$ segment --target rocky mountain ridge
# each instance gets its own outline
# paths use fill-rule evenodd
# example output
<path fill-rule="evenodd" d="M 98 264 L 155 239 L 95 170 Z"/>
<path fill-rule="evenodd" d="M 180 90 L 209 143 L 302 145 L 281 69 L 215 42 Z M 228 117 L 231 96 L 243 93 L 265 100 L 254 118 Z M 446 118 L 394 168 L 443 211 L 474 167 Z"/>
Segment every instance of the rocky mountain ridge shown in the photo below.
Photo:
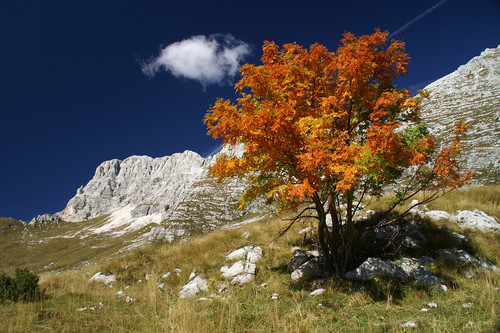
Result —
<path fill-rule="evenodd" d="M 438 138 L 445 141 L 450 138 L 454 125 L 458 119 L 463 119 L 472 127 L 464 143 L 466 148 L 463 160 L 467 168 L 475 173 L 475 181 L 481 183 L 500 183 L 500 45 L 496 48 L 487 49 L 464 65 L 460 66 L 457 70 L 430 84 L 423 89 L 430 93 L 430 98 L 424 101 L 422 107 L 422 117 Z"/>

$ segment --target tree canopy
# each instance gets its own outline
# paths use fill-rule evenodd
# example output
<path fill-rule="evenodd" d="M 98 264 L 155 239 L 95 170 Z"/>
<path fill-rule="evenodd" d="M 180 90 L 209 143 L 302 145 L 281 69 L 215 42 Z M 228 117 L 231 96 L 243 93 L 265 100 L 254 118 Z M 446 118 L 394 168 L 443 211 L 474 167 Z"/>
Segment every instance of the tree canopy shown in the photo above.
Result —
<path fill-rule="evenodd" d="M 397 204 L 423 190 L 435 190 L 458 187 L 467 182 L 470 174 L 460 171 L 457 158 L 460 152 L 460 138 L 468 127 L 461 122 L 456 129 L 456 140 L 443 150 L 439 150 L 435 139 L 420 121 L 420 98 L 412 97 L 409 91 L 395 88 L 394 80 L 407 73 L 409 59 L 403 42 L 393 40 L 387 44 L 388 33 L 377 30 L 372 35 L 358 36 L 346 32 L 336 52 L 331 52 L 323 45 L 313 43 L 308 50 L 294 43 L 286 44 L 281 48 L 273 42 L 265 41 L 263 47 L 262 65 L 245 64 L 240 70 L 242 77 L 235 87 L 239 97 L 235 104 L 228 100 L 218 99 L 205 115 L 205 122 L 212 137 L 221 139 L 225 145 L 245 144 L 243 156 L 220 156 L 211 171 L 222 180 L 234 176 L 247 177 L 250 185 L 240 200 L 240 207 L 262 195 L 281 204 L 285 208 L 297 208 L 305 203 L 311 203 L 303 210 L 313 210 L 317 214 L 320 249 L 328 265 L 342 271 L 348 266 L 352 256 L 351 247 L 355 239 L 354 219 L 363 195 L 380 195 L 385 185 L 398 183 L 403 186 L 396 192 Z M 334 226 L 328 229 L 326 222 L 328 214 Z"/>

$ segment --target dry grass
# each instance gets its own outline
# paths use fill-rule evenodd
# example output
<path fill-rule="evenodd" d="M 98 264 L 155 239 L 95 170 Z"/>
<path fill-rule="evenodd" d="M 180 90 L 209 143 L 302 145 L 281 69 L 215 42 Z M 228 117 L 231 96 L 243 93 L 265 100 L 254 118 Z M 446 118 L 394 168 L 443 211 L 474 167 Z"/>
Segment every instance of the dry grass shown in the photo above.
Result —
<path fill-rule="evenodd" d="M 417 322 L 417 330 L 423 332 L 494 332 L 500 329 L 499 313 L 500 309 L 500 276 L 474 269 L 474 278 L 466 278 L 461 270 L 450 267 L 437 267 L 438 272 L 445 275 L 449 289 L 446 293 L 437 288 L 425 288 L 381 280 L 366 283 L 345 281 L 341 279 L 330 279 L 324 287 L 327 291 L 318 297 L 310 297 L 309 293 L 316 288 L 311 282 L 293 283 L 286 268 L 294 246 L 308 247 L 312 244 L 296 233 L 310 222 L 297 224 L 283 237 L 272 243 L 267 244 L 286 226 L 286 222 L 276 218 L 243 226 L 238 229 L 218 231 L 180 243 L 145 247 L 99 265 L 89 266 L 78 272 L 69 271 L 42 274 L 40 284 L 47 297 L 38 302 L 28 303 L 5 304 L 0 307 L 1 332 L 200 332 L 352 332 L 413 331 L 400 327 L 401 323 L 411 320 Z M 258 263 L 258 273 L 254 281 L 244 286 L 229 286 L 227 291 L 219 292 L 218 287 L 224 280 L 220 275 L 220 267 L 226 263 L 224 256 L 232 250 L 249 244 L 258 244 L 263 248 L 264 256 Z M 193 269 L 209 280 L 209 290 L 198 295 L 211 300 L 179 299 L 177 294 Z M 499 262 L 500 235 L 468 231 L 467 235 L 473 239 L 477 252 Z M 118 280 L 111 288 L 87 281 L 96 271 L 108 271 L 118 275 Z M 173 274 L 166 282 L 166 290 L 160 290 L 155 283 L 167 270 Z M 136 300 L 128 303 L 116 294 L 120 289 Z M 437 308 L 421 311 L 430 302 L 437 302 Z M 240 237 L 246 230 L 252 235 L 247 239 Z M 368 292 L 357 292 L 362 285 L 368 287 Z M 279 293 L 279 299 L 271 300 L 272 293 Z M 178 277 L 174 272 L 175 268 L 182 270 Z M 488 195 L 475 193 L 474 198 Z M 213 292 L 221 297 L 211 299 Z M 471 307 L 462 307 L 470 301 Z M 149 280 L 145 279 L 146 274 L 151 274 Z M 440 203 L 435 209 L 443 209 Z M 87 310 L 76 311 L 84 306 Z"/>
<path fill-rule="evenodd" d="M 483 211 L 487 214 L 500 219 L 500 185 L 489 185 L 487 186 L 473 186 L 449 192 L 426 205 L 427 210 L 441 210 L 446 211 L 452 214 L 459 210 L 472 210 L 477 209 Z M 373 198 L 366 209 L 372 209 L 378 211 L 382 211 L 388 207 L 387 202 L 391 197 L 390 195 L 379 198 Z M 425 195 L 419 194 L 414 198 L 421 201 Z M 404 206 L 399 209 L 400 212 L 407 208 Z"/>

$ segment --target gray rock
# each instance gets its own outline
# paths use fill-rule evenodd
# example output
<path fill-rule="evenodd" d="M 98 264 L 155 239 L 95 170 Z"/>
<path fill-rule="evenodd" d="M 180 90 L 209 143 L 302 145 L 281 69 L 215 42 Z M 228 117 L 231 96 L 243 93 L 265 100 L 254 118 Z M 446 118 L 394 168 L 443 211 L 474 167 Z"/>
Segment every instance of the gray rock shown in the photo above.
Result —
<path fill-rule="evenodd" d="M 481 260 L 474 257 L 464 250 L 456 250 L 452 251 L 448 249 L 440 249 L 438 252 L 440 257 L 446 260 L 451 261 L 459 265 L 473 265 L 481 269 L 486 270 L 490 270 L 495 273 L 500 274 L 500 269 L 489 260 Z"/>
<path fill-rule="evenodd" d="M 428 241 L 422 231 L 420 225 L 408 222 L 401 222 L 399 223 L 395 223 L 378 228 L 376 228 L 375 234 L 375 238 L 380 241 L 380 240 L 389 242 L 389 241 L 393 242 L 391 246 L 395 249 L 400 249 L 404 251 L 420 250 L 424 248 Z M 380 221 L 378 225 L 383 225 L 386 221 Z M 368 236 L 365 233 L 364 237 Z"/>
<path fill-rule="evenodd" d="M 369 280 L 373 278 L 378 277 L 386 276 L 404 280 L 409 278 L 408 274 L 402 269 L 394 262 L 390 261 L 385 261 L 379 258 L 374 257 L 370 257 L 357 268 L 354 270 L 349 271 L 344 275 L 348 279 L 365 280 Z"/>
<path fill-rule="evenodd" d="M 411 272 L 411 276 L 416 284 L 421 285 L 430 286 L 443 285 L 444 281 L 440 278 L 435 275 L 429 268 L 422 266 L 420 266 Z"/>
<path fill-rule="evenodd" d="M 288 265 L 288 269 L 291 273 L 292 272 L 311 259 L 319 256 L 319 253 L 310 251 L 301 250 L 299 249 L 300 250 L 295 250 L 294 254 L 289 264 Z"/>
<path fill-rule="evenodd" d="M 291 278 L 294 282 L 304 278 L 319 278 L 324 276 L 325 272 L 323 263 L 320 257 L 313 257 L 307 261 L 294 270 L 291 274 Z"/>

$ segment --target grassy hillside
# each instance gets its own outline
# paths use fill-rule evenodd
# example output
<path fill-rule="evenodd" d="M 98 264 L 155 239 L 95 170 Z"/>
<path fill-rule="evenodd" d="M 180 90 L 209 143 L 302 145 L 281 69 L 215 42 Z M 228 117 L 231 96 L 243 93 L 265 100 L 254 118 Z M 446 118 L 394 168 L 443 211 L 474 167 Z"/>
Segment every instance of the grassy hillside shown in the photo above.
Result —
<path fill-rule="evenodd" d="M 63 223 L 34 228 L 30 227 L 24 227 L 24 223 L 10 219 L 1 219 L 0 242 L 0 271 L 11 272 L 16 267 L 26 267 L 34 271 L 58 270 L 83 266 L 90 262 L 94 262 L 115 256 L 135 239 L 145 232 L 146 228 L 111 238 L 109 234 L 86 236 L 89 229 L 99 227 L 105 223 L 107 216 L 103 216 L 92 220 L 76 223 Z M 10 223 L 11 227 L 7 228 Z"/>
<path fill-rule="evenodd" d="M 395 331 L 446 332 L 494 332 L 500 330 L 500 277 L 494 273 L 482 271 L 472 267 L 464 268 L 438 264 L 433 268 L 446 281 L 447 293 L 436 287 L 428 288 L 381 279 L 369 282 L 353 282 L 332 278 L 320 287 L 327 289 L 321 296 L 310 297 L 308 293 L 319 287 L 311 281 L 295 283 L 291 281 L 287 266 L 294 247 L 311 248 L 311 239 L 297 233 L 312 223 L 307 221 L 296 225 L 284 236 L 273 242 L 269 243 L 287 225 L 286 221 L 275 218 L 242 226 L 237 229 L 216 231 L 206 235 L 192 238 L 183 243 L 150 245 L 97 264 L 89 265 L 78 271 L 66 271 L 41 274 L 40 284 L 45 296 L 40 301 L 29 303 L 6 303 L 0 307 L 0 321 L 4 332 L 38 331 L 57 332 L 137 331 L 144 332 L 368 332 Z M 250 244 L 261 245 L 265 256 L 257 263 L 258 272 L 254 281 L 242 287 L 229 285 L 226 291 L 218 291 L 225 280 L 221 277 L 220 267 L 227 263 L 224 256 L 232 250 Z M 460 230 L 448 221 L 444 225 L 473 239 L 472 250 L 478 255 L 487 257 L 498 265 L 500 261 L 500 235 Z M 208 280 L 210 288 L 191 299 L 179 299 L 177 295 L 193 270 Z M 117 280 L 111 288 L 95 282 L 90 283 L 89 278 L 98 271 L 117 274 Z M 492 190 L 484 187 L 468 197 L 467 204 L 472 204 L 483 197 L 478 193 Z M 165 282 L 164 290 L 157 288 L 156 281 L 167 272 L 173 273 Z M 417 322 L 417 328 L 406 328 L 399 325 L 410 320 Z M 433 208 L 446 210 L 448 202 L 444 199 Z M 135 300 L 127 302 L 126 297 L 116 295 L 119 290 Z M 247 239 L 240 236 L 247 231 L 252 235 Z M 274 293 L 279 293 L 278 299 L 270 299 Z M 432 302 L 437 303 L 436 309 L 427 305 Z M 367 290 L 360 292 L 362 286 Z"/>

